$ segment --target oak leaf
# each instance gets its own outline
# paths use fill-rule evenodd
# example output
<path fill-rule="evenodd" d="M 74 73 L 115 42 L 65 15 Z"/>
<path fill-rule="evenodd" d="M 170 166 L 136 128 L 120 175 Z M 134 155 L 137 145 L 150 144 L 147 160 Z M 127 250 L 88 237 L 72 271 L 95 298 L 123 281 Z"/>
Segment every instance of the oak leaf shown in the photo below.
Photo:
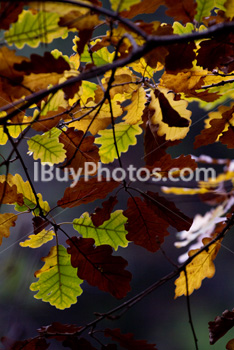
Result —
<path fill-rule="evenodd" d="M 191 158 L 191 155 L 183 156 L 185 155 L 180 155 L 180 157 L 174 159 L 173 160 L 169 154 L 167 154 L 161 158 L 150 166 L 146 166 L 150 171 L 154 171 L 154 168 L 158 168 L 155 174 L 156 177 L 159 174 L 164 177 L 168 177 L 171 170 L 176 168 L 177 170 L 170 174 L 174 177 L 179 176 L 180 176 L 180 170 L 182 170 L 183 171 L 183 175 L 187 175 L 186 174 L 183 169 L 188 168 L 193 171 L 197 168 L 197 165 L 194 159 Z"/>
<path fill-rule="evenodd" d="M 73 219 L 73 228 L 81 234 L 83 238 L 91 238 L 95 240 L 95 245 L 98 246 L 106 244 L 112 246 L 116 251 L 120 245 L 122 247 L 127 247 L 129 242 L 126 238 L 127 231 L 125 229 L 125 224 L 127 220 L 126 216 L 123 215 L 122 210 L 117 210 L 111 214 L 109 220 L 104 221 L 99 227 L 95 227 L 92 221 L 87 212 L 82 214 L 82 216 L 78 219 Z"/>
<path fill-rule="evenodd" d="M 71 253 L 71 262 L 73 267 L 78 268 L 77 274 L 79 278 L 84 279 L 92 286 L 96 286 L 101 290 L 108 292 L 118 299 L 124 298 L 130 290 L 130 286 L 129 283 L 131 279 L 131 273 L 125 269 L 127 262 L 126 260 L 119 256 L 112 256 L 112 248 L 107 245 L 103 245 L 96 247 L 93 246 L 94 240 L 90 238 L 81 238 L 73 237 L 66 242 L 70 245 L 67 250 L 70 255 Z"/>
<path fill-rule="evenodd" d="M 154 212 L 157 216 L 162 218 L 178 231 L 187 230 L 189 230 L 192 224 L 193 220 L 184 214 L 177 208 L 173 202 L 168 200 L 165 198 L 158 195 L 158 193 L 150 192 L 152 191 L 147 191 L 145 195 L 143 194 L 144 199 L 147 204 Z"/>
<path fill-rule="evenodd" d="M 145 156 L 144 154 L 145 163 L 148 165 L 152 165 L 154 162 L 167 155 L 166 150 L 168 147 L 179 144 L 181 142 L 180 140 L 172 141 L 166 141 L 165 136 L 159 136 L 157 132 L 159 130 L 158 129 L 157 125 L 152 124 L 151 119 L 152 114 L 154 114 L 154 112 L 149 110 L 147 110 L 145 114 L 148 117 L 145 130 L 144 139 L 144 150 Z"/>
<path fill-rule="evenodd" d="M 174 93 L 166 89 L 157 90 L 151 92 L 151 101 L 149 107 L 149 109 L 154 111 L 151 121 L 153 124 L 158 125 L 158 130 L 157 132 L 159 136 L 165 135 L 166 140 L 174 141 L 179 139 L 183 139 L 188 133 L 191 122 L 190 118 L 192 113 L 186 109 L 188 103 L 183 100 L 176 100 Z"/>
<path fill-rule="evenodd" d="M 79 131 L 74 130 L 74 128 L 68 128 L 67 130 L 62 132 L 59 138 L 59 142 L 63 144 L 66 152 L 66 161 L 62 166 L 63 168 L 67 166 L 72 167 L 76 173 L 79 168 L 83 169 L 81 174 L 84 174 L 85 164 L 87 162 L 91 162 L 96 164 L 97 167 L 100 158 L 98 151 L 98 147 L 94 143 L 95 137 L 91 136 L 84 137 L 84 132 L 79 130 Z"/>
<path fill-rule="evenodd" d="M 196 136 L 194 144 L 194 148 L 196 148 L 210 144 L 214 143 L 216 141 L 221 140 L 221 136 L 224 135 L 228 128 L 233 123 L 234 119 L 233 112 L 234 114 L 234 104 L 232 103 L 230 107 L 224 106 L 220 106 L 216 112 L 209 112 L 209 118 L 205 121 L 206 125 L 205 124 L 205 129 L 202 130 L 201 134 Z M 232 142 L 228 136 L 229 132 L 223 140 L 224 144 L 226 141 L 227 143 Z"/>
<path fill-rule="evenodd" d="M 107 129 L 99 131 L 100 138 L 96 138 L 95 143 L 101 145 L 99 149 L 99 153 L 102 163 L 107 164 L 112 162 L 120 156 L 122 152 L 127 152 L 130 145 L 135 145 L 137 142 L 136 136 L 141 134 L 142 130 L 139 125 L 139 123 L 134 125 L 130 125 L 125 122 L 123 122 L 115 125 L 115 129 Z M 115 132 L 115 139 L 113 134 Z M 116 145 L 115 143 L 114 139 L 116 140 Z M 116 149 L 118 149 L 118 154 Z"/>
<path fill-rule="evenodd" d="M 42 326 L 41 328 L 37 329 L 37 331 L 41 336 L 52 339 L 55 339 L 62 342 L 74 335 L 75 338 L 76 334 L 76 333 L 80 331 L 82 327 L 79 327 L 75 325 L 71 324 L 62 324 L 58 322 L 54 322 L 50 325 L 46 326 Z M 64 335 L 59 335 L 62 333 Z"/>
<path fill-rule="evenodd" d="M 20 63 L 18 63 L 14 64 L 14 69 L 21 72 L 24 72 L 24 74 L 28 75 L 32 73 L 36 74 L 43 73 L 48 73 L 55 72 L 59 74 L 63 73 L 66 70 L 70 70 L 70 66 L 66 60 L 61 56 L 57 57 L 56 59 L 50 52 L 46 52 L 45 51 L 44 56 L 36 55 L 38 54 L 33 54 L 30 56 L 30 60 L 24 60 Z"/>
<path fill-rule="evenodd" d="M 5 39 L 9 45 L 14 45 L 19 49 L 23 48 L 26 44 L 34 48 L 38 47 L 41 42 L 46 44 L 50 43 L 55 39 L 61 37 L 65 37 L 67 34 L 67 29 L 58 26 L 59 19 L 59 15 L 56 13 L 51 13 L 40 11 L 34 14 L 28 10 L 23 10 L 19 16 L 18 21 L 12 24 L 9 30 L 5 32 Z"/>
<path fill-rule="evenodd" d="M 164 237 L 168 235 L 167 229 L 169 225 L 164 219 L 156 215 L 152 209 L 144 202 L 138 197 L 128 198 L 128 208 L 124 212 L 124 216 L 128 217 L 128 221 L 126 224 L 126 229 L 128 233 L 126 237 L 129 241 L 133 241 L 134 243 L 143 247 L 152 252 L 156 252 L 160 247 L 164 240 Z"/>
<path fill-rule="evenodd" d="M 14 204 L 23 205 L 24 201 L 23 199 L 23 195 L 17 191 L 17 186 L 14 184 L 9 184 L 8 181 L 4 181 L 1 177 L 0 182 L 0 200 L 2 204 Z"/>
<path fill-rule="evenodd" d="M 93 178 L 87 181 L 83 177 L 74 187 L 70 187 L 66 188 L 63 198 L 58 201 L 58 205 L 63 208 L 71 208 L 79 205 L 88 203 L 92 202 L 97 199 L 102 199 L 106 197 L 108 193 L 110 193 L 121 184 L 113 180 L 108 181 L 104 178 L 100 179 L 96 178 Z"/>
<path fill-rule="evenodd" d="M 111 122 L 111 116 L 109 103 L 105 103 L 101 106 L 100 110 L 96 103 L 92 100 L 88 101 L 84 107 L 80 106 L 76 107 L 73 111 L 74 115 L 74 118 L 66 118 L 65 121 L 69 121 L 69 126 L 74 128 L 78 130 L 81 130 L 85 132 L 88 130 L 91 134 L 96 135 L 99 130 L 107 129 L 106 128 Z M 122 115 L 122 109 L 118 102 L 112 100 L 111 102 L 114 119 Z M 73 123 L 71 120 L 75 118 L 76 119 Z"/>
<path fill-rule="evenodd" d="M 102 208 L 99 207 L 95 209 L 95 212 L 91 214 L 92 223 L 97 227 L 103 224 L 105 220 L 106 221 L 110 219 L 110 217 L 111 213 L 114 207 L 118 202 L 116 196 L 110 196 L 106 202 L 105 200 L 102 204 Z"/>
<path fill-rule="evenodd" d="M 0 12 L 0 28 L 5 30 L 9 29 L 10 25 L 18 20 L 18 16 L 22 11 L 24 6 L 24 2 L 20 1 L 14 2 L 16 1 L 12 2 L 3 2 L 1 3 Z"/>
<path fill-rule="evenodd" d="M 123 111 L 127 113 L 123 119 L 128 124 L 133 125 L 138 124 L 141 120 L 142 122 L 142 115 L 147 101 L 145 91 L 143 87 L 140 87 L 140 88 L 133 92 L 132 96 L 131 97 L 131 102 L 128 106 L 123 108 Z"/>
<path fill-rule="evenodd" d="M 33 157 L 35 160 L 40 159 L 42 164 L 47 164 L 51 165 L 55 164 L 62 163 L 66 157 L 65 153 L 66 153 L 62 143 L 59 142 L 59 137 L 62 131 L 54 127 L 50 130 L 42 135 L 38 134 L 30 138 L 28 142 L 29 152 L 28 152 L 31 156 L 33 153 Z"/>
<path fill-rule="evenodd" d="M 35 272 L 35 277 L 39 278 L 37 282 L 32 283 L 30 286 L 30 290 L 39 292 L 33 296 L 37 299 L 41 299 L 44 301 L 49 303 L 57 308 L 62 310 L 69 307 L 77 302 L 77 296 L 81 295 L 83 291 L 80 286 L 83 281 L 77 277 L 76 269 L 74 269 L 71 265 L 70 257 L 66 250 L 62 245 L 58 245 L 51 248 L 49 255 L 41 259 L 45 262 L 43 267 L 39 270 Z"/>
<path fill-rule="evenodd" d="M 226 310 L 223 312 L 221 316 L 219 316 L 215 317 L 215 320 L 208 323 L 209 325 L 209 334 L 210 344 L 212 345 L 214 344 L 222 337 L 233 327 L 234 327 L 234 308 L 232 311 Z"/>
<path fill-rule="evenodd" d="M 21 247 L 39 248 L 40 247 L 44 244 L 54 239 L 55 234 L 53 230 L 48 231 L 44 229 L 42 229 L 38 234 L 30 235 L 27 237 L 29 238 L 24 241 L 19 243 Z"/>
<path fill-rule="evenodd" d="M 110 337 L 115 341 L 119 343 L 119 345 L 125 349 L 130 350 L 156 350 L 155 344 L 150 344 L 145 340 L 135 340 L 134 338 L 134 334 L 130 333 L 124 334 L 122 334 L 120 329 L 105 329 L 105 333 L 104 333 L 106 337 Z"/>
<path fill-rule="evenodd" d="M 17 216 L 11 213 L 3 213 L 5 214 L 0 214 L 0 244 L 1 246 L 3 237 L 8 238 L 10 234 L 10 227 L 14 227 L 15 225 L 16 219 L 17 221 Z"/>
<path fill-rule="evenodd" d="M 213 261 L 216 257 L 219 250 L 221 246 L 220 241 L 214 243 L 208 248 L 198 255 L 186 266 L 188 285 L 188 295 L 192 294 L 195 289 L 200 289 L 203 279 L 208 278 L 212 278 L 215 273 L 215 266 Z M 182 271 L 179 277 L 175 282 L 176 287 L 175 292 L 175 298 L 183 295 L 187 295 L 186 280 L 184 271 Z M 204 238 L 202 241 L 204 246 L 211 242 L 213 240 L 210 238 Z M 194 250 L 190 250 L 188 254 L 190 258 L 200 250 L 198 249 Z"/>

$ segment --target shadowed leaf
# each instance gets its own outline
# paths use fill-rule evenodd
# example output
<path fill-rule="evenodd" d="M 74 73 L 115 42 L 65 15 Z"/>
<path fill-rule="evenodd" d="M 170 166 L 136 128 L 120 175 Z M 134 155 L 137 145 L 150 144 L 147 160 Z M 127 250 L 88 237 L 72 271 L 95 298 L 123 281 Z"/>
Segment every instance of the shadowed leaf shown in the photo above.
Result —
<path fill-rule="evenodd" d="M 222 316 L 216 316 L 214 321 L 211 321 L 207 324 L 209 324 L 209 334 L 210 344 L 213 345 L 230 330 L 234 325 L 234 310 L 230 311 L 229 310 L 225 310 L 222 314 Z"/>
<path fill-rule="evenodd" d="M 145 340 L 135 340 L 134 338 L 134 334 L 130 333 L 124 334 L 122 334 L 120 329 L 105 329 L 105 335 L 106 337 L 110 337 L 115 341 L 119 343 L 119 345 L 125 349 L 130 350 L 157 350 L 155 344 L 150 344 Z"/>
<path fill-rule="evenodd" d="M 126 229 L 128 233 L 126 237 L 129 241 L 133 241 L 134 243 L 143 247 L 152 252 L 156 252 L 160 247 L 164 240 L 164 237 L 168 235 L 167 229 L 169 225 L 164 219 L 156 215 L 152 209 L 144 202 L 140 198 L 137 197 L 133 198 L 128 198 L 128 208 L 124 211 L 124 215 L 129 219 L 126 225 Z"/>
<path fill-rule="evenodd" d="M 110 196 L 108 200 L 103 202 L 102 204 L 102 208 L 99 208 L 99 207 L 95 209 L 95 213 L 92 213 L 91 216 L 92 221 L 94 225 L 95 226 L 97 227 L 103 224 L 105 222 L 103 221 L 109 220 L 111 213 L 114 207 L 118 202 L 116 196 Z"/>
<path fill-rule="evenodd" d="M 90 238 L 81 238 L 73 237 L 66 242 L 71 246 L 68 249 L 68 253 L 71 254 L 71 262 L 73 267 L 78 267 L 77 273 L 79 278 L 84 279 L 92 286 L 96 286 L 101 290 L 108 292 L 118 299 L 124 298 L 130 290 L 130 286 L 129 283 L 131 279 L 131 273 L 125 270 L 127 264 L 126 260 L 119 256 L 112 256 L 112 248 L 107 245 L 103 245 L 96 247 L 93 246 L 94 240 Z"/>
<path fill-rule="evenodd" d="M 63 198 L 59 200 L 57 204 L 63 208 L 67 208 L 65 207 L 71 208 L 79 205 L 88 203 L 92 202 L 97 199 L 103 199 L 116 188 L 121 184 L 113 180 L 108 181 L 107 182 L 105 178 L 101 178 L 99 182 L 97 178 L 93 178 L 87 181 L 83 177 L 74 187 L 70 187 L 66 188 Z"/>

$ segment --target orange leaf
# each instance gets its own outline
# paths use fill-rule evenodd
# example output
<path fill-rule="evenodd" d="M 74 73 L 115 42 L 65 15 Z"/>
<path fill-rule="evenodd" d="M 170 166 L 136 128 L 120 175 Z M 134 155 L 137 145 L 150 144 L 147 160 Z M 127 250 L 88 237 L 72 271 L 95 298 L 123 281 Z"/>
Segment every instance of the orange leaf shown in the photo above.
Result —
<path fill-rule="evenodd" d="M 0 214 L 0 246 L 2 243 L 2 238 L 5 237 L 5 238 L 9 237 L 10 233 L 10 227 L 14 227 L 15 225 L 15 221 L 17 220 L 17 216 L 11 213 L 3 213 L 5 214 Z"/>
<path fill-rule="evenodd" d="M 69 128 L 66 132 L 62 132 L 59 138 L 59 142 L 64 144 L 64 149 L 66 150 L 66 154 L 67 158 L 66 163 L 62 166 L 65 167 L 68 163 L 68 166 L 73 168 L 77 172 L 78 169 L 81 168 L 83 169 L 81 174 L 85 174 L 84 173 L 85 162 L 91 162 L 97 165 L 100 158 L 98 151 L 98 147 L 94 143 L 95 138 L 92 136 L 88 136 L 83 139 L 84 132 L 80 130 L 75 132 L 74 128 Z M 82 139 L 82 144 L 81 142 Z"/>

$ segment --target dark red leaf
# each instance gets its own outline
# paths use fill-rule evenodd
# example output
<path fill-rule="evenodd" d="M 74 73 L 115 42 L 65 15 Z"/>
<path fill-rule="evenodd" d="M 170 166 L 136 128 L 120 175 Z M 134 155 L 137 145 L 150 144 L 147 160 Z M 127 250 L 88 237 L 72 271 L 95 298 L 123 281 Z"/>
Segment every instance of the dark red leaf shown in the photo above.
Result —
<path fill-rule="evenodd" d="M 184 23 L 191 22 L 193 22 L 194 17 L 196 12 L 196 8 L 197 4 L 194 0 L 165 0 L 165 5 L 169 8 L 166 12 L 167 15 L 174 18 L 175 21 L 180 21 Z"/>
<path fill-rule="evenodd" d="M 33 220 L 33 224 L 34 234 L 36 235 L 49 225 L 49 222 L 45 220 L 38 216 L 34 217 L 33 216 L 32 222 Z"/>
<path fill-rule="evenodd" d="M 102 204 L 102 208 L 97 208 L 95 209 L 95 213 L 91 214 L 91 218 L 94 225 L 97 227 L 101 225 L 110 218 L 110 215 L 114 207 L 118 202 L 116 196 L 110 196 L 108 200 L 103 202 Z"/>
<path fill-rule="evenodd" d="M 120 344 L 120 346 L 128 350 L 157 350 L 155 346 L 157 345 L 153 344 L 148 344 L 146 340 L 136 340 L 132 337 L 134 337 L 134 334 L 130 333 L 124 334 L 121 333 L 120 329 L 112 329 L 114 330 L 109 329 L 105 329 L 105 336 L 107 337 L 111 337 L 112 339 Z"/>
<path fill-rule="evenodd" d="M 152 209 L 144 202 L 140 198 L 137 197 L 133 198 L 129 198 L 128 203 L 128 209 L 124 211 L 124 215 L 129 219 L 126 225 L 126 229 L 128 233 L 126 237 L 129 241 L 133 241 L 134 243 L 143 247 L 152 252 L 156 252 L 160 247 L 164 240 L 164 237 L 168 235 L 167 229 L 169 225 L 164 219 L 156 215 Z"/>
<path fill-rule="evenodd" d="M 191 169 L 193 172 L 197 167 L 197 165 L 194 159 L 192 159 L 190 155 L 185 156 L 183 155 L 177 158 L 173 159 L 171 157 L 169 154 L 164 155 L 159 161 L 157 161 L 152 165 L 147 167 L 151 172 L 152 170 L 153 172 L 154 168 L 162 169 L 158 172 L 164 177 L 168 177 L 169 171 L 175 168 L 176 168 L 180 170 L 187 168 Z M 179 177 L 179 172 L 178 175 Z"/>
<path fill-rule="evenodd" d="M 234 56 L 234 50 L 233 46 L 234 42 L 234 36 L 231 32 L 231 34 L 227 35 L 226 34 L 218 36 L 210 40 L 205 40 L 200 43 L 200 48 L 198 51 L 197 60 L 197 64 L 205 69 L 206 68 L 211 71 L 216 68 L 220 68 L 222 70 L 227 73 L 230 72 L 228 67 L 230 63 L 230 69 L 232 69 L 232 65 Z"/>
<path fill-rule="evenodd" d="M 91 286 L 96 286 L 101 290 L 108 292 L 118 299 L 124 298 L 130 289 L 131 272 L 124 270 L 128 263 L 126 260 L 119 256 L 112 256 L 113 249 L 107 245 L 102 245 L 95 248 L 93 245 L 95 241 L 91 239 L 73 237 L 71 240 L 67 240 L 67 242 L 70 246 L 67 250 L 70 255 L 71 253 L 71 263 L 73 267 L 78 268 L 77 276 L 80 278 L 87 281 Z"/>
<path fill-rule="evenodd" d="M 56 58 L 49 52 L 45 52 L 43 56 L 38 55 L 33 53 L 30 57 L 30 61 L 25 61 L 27 60 L 22 61 L 19 65 L 17 62 L 14 66 L 14 69 L 18 71 L 22 71 L 27 75 L 34 73 L 34 74 L 54 72 L 60 74 L 64 72 L 66 70 L 70 70 L 70 66 L 66 60 L 61 56 L 57 58 Z"/>
<path fill-rule="evenodd" d="M 22 350 L 20 349 L 27 350 L 45 350 L 49 348 L 50 344 L 48 344 L 44 338 L 39 337 L 31 338 L 21 341 L 15 341 L 5 337 L 3 337 L 2 336 L 1 341 L 4 346 L 4 350 Z"/>
<path fill-rule="evenodd" d="M 0 4 L 0 28 L 5 30 L 9 29 L 10 25 L 18 20 L 18 15 L 22 12 L 24 4 L 24 2 L 20 1 L 1 1 Z"/>
<path fill-rule="evenodd" d="M 162 218 L 172 226 L 178 231 L 187 230 L 189 230 L 192 224 L 193 220 L 184 214 L 176 207 L 174 203 L 170 201 L 165 198 L 160 196 L 156 193 L 148 191 L 145 196 L 143 194 L 144 199 L 149 207 L 152 209 L 157 216 Z"/>
<path fill-rule="evenodd" d="M 67 337 L 67 338 L 64 342 L 63 340 L 63 345 L 64 347 L 68 347 L 72 350 L 98 350 L 92 346 L 85 338 L 81 338 L 79 339 L 76 337 Z"/>
<path fill-rule="evenodd" d="M 218 340 L 228 332 L 234 325 L 234 308 L 232 311 L 226 310 L 222 313 L 222 316 L 217 316 L 214 321 L 209 322 L 209 334 L 210 344 L 215 344 L 217 340 Z"/>
<path fill-rule="evenodd" d="M 106 197 L 108 193 L 110 193 L 121 184 L 113 180 L 108 181 L 104 178 L 99 182 L 97 178 L 93 178 L 87 181 L 83 178 L 78 181 L 78 183 L 73 188 L 71 187 L 66 188 L 63 198 L 56 203 L 61 207 L 65 208 L 69 207 L 70 208 L 77 206 L 81 204 L 84 204 L 92 202 L 97 199 L 102 199 Z"/>
<path fill-rule="evenodd" d="M 168 73 L 170 72 L 174 72 L 185 69 L 189 69 L 193 67 L 193 63 L 192 63 L 196 57 L 195 51 L 196 47 L 197 46 L 193 43 L 187 43 L 183 44 L 176 44 L 172 45 L 168 48 L 169 54 L 166 56 L 165 61 L 165 68 Z"/>
<path fill-rule="evenodd" d="M 224 132 L 223 133 L 221 137 L 220 136 L 219 140 L 222 144 L 227 145 L 228 148 L 230 149 L 234 148 L 234 128 L 233 126 L 229 126 L 228 130 Z"/>
<path fill-rule="evenodd" d="M 49 338 L 53 338 L 59 340 L 57 341 L 62 341 L 66 339 L 68 335 L 74 335 L 83 327 L 79 327 L 75 325 L 69 324 L 62 324 L 58 322 L 53 322 L 52 324 L 47 326 L 43 326 L 37 330 L 40 335 Z"/>

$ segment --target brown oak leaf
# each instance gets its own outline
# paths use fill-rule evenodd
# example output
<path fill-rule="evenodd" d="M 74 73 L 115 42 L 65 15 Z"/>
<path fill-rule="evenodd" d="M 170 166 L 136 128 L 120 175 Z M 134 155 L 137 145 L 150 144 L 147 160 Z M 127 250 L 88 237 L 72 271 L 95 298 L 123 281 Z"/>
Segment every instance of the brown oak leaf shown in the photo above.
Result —
<path fill-rule="evenodd" d="M 108 292 L 118 299 L 124 298 L 130 290 L 131 273 L 124 268 L 128 265 L 126 260 L 119 256 L 112 256 L 113 249 L 107 245 L 103 245 L 96 247 L 93 246 L 95 241 L 90 238 L 73 237 L 66 242 L 70 245 L 67 250 L 70 255 L 71 253 L 71 263 L 73 267 L 78 268 L 77 274 L 79 278 L 86 280 L 91 286 L 96 286 L 101 290 Z"/>
<path fill-rule="evenodd" d="M 126 224 L 126 229 L 128 233 L 126 237 L 129 241 L 133 241 L 134 243 L 143 247 L 152 252 L 156 252 L 160 247 L 164 240 L 164 237 L 168 235 L 167 229 L 169 225 L 164 219 L 156 215 L 152 209 L 147 205 L 147 203 L 142 201 L 141 198 L 136 197 L 134 198 L 128 198 L 128 207 L 123 214 L 128 218 L 128 222 Z"/>

